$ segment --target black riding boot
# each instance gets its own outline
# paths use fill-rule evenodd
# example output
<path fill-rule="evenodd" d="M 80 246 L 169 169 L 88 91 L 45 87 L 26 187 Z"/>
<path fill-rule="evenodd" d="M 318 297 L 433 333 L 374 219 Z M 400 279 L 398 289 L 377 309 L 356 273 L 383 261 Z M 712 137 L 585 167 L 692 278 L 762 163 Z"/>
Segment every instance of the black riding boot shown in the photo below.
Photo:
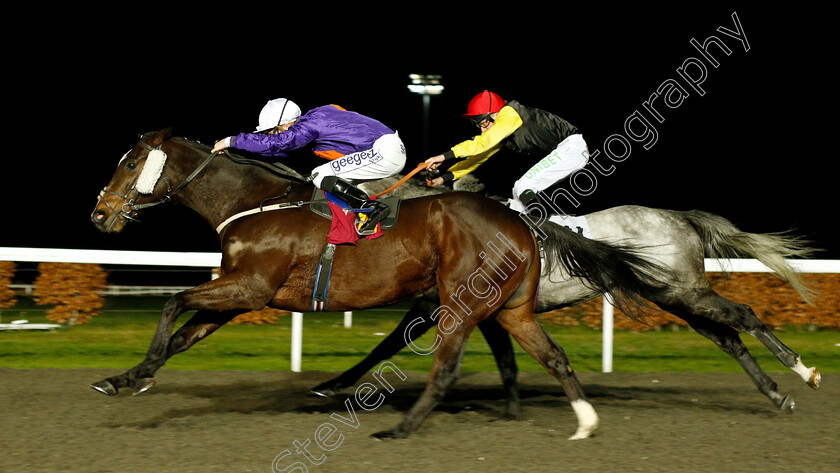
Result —
<path fill-rule="evenodd" d="M 536 193 L 530 189 L 526 190 L 521 194 L 518 197 L 519 200 L 526 209 L 530 203 L 534 201 L 538 201 L 538 197 Z"/>
<path fill-rule="evenodd" d="M 363 225 L 358 229 L 359 233 L 363 234 L 371 232 L 375 229 L 376 225 L 388 215 L 389 209 L 388 205 L 379 201 L 371 200 L 365 192 L 342 179 L 334 176 L 325 176 L 321 182 L 321 189 L 334 195 L 355 209 L 362 209 L 360 210 L 373 209 L 365 213 L 367 218 Z"/>
<path fill-rule="evenodd" d="M 551 206 L 547 205 L 537 205 L 529 209 L 529 205 L 534 202 L 540 203 L 537 193 L 531 190 L 527 190 L 518 196 L 518 199 L 525 208 L 521 212 L 525 221 L 537 234 L 541 238 L 543 234 L 542 227 L 545 223 L 549 221 L 550 217 L 556 214 Z"/>

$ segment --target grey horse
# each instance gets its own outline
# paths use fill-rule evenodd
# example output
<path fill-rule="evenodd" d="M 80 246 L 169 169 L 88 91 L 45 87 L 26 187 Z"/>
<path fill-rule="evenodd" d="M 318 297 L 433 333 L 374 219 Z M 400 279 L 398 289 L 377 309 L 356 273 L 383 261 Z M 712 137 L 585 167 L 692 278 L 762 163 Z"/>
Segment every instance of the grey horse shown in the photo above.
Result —
<path fill-rule="evenodd" d="M 749 306 L 728 300 L 714 291 L 706 277 L 704 258 L 755 258 L 772 269 L 778 277 L 790 284 L 804 300 L 811 302 L 815 296 L 785 259 L 809 257 L 813 252 L 804 241 L 788 232 L 765 234 L 743 232 L 725 218 L 702 211 L 677 211 L 625 205 L 584 215 L 592 239 L 630 244 L 646 257 L 675 271 L 675 280 L 666 288 L 645 295 L 646 299 L 687 322 L 692 328 L 709 339 L 738 362 L 760 390 L 781 410 L 791 412 L 794 407 L 794 399 L 777 391 L 777 385 L 761 368 L 740 339 L 739 331 L 752 335 L 760 341 L 787 367 L 795 372 L 812 388 L 819 389 L 820 375 L 816 368 L 804 366 L 799 355 L 783 344 L 757 317 Z M 342 374 L 312 389 L 313 394 L 330 397 L 337 390 L 351 386 L 382 360 L 388 359 L 436 324 L 430 314 L 441 304 L 436 293 L 417 300 L 396 329 L 363 360 Z M 536 312 L 544 312 L 570 306 L 601 296 L 579 278 L 569 277 L 559 265 L 548 275 L 544 270 L 541 277 Z M 488 342 L 500 370 L 507 397 L 506 417 L 519 419 L 521 412 L 516 381 L 517 371 L 510 338 L 497 322 L 489 318 L 478 326 Z M 408 198 L 450 191 L 480 191 L 483 187 L 479 180 L 468 175 L 457 181 L 453 190 L 442 186 L 430 188 L 415 180 L 409 180 L 391 192 L 388 197 Z M 382 192 L 394 185 L 401 176 L 361 184 L 370 195 Z M 638 314 L 626 314 L 635 318 Z"/>

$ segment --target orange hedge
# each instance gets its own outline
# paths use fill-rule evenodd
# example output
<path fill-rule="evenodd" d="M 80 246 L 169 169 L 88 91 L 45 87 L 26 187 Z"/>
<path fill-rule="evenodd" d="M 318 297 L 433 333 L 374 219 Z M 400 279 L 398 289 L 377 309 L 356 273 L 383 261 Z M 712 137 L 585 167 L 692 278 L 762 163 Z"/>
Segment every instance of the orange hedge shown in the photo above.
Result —
<path fill-rule="evenodd" d="M 840 303 L 840 274 L 803 274 L 802 278 L 806 285 L 817 291 L 818 295 L 813 305 L 804 302 L 790 286 L 771 273 L 707 273 L 713 289 L 723 296 L 735 302 L 749 305 L 760 319 L 772 329 L 782 330 L 788 325 L 801 327 L 806 326 L 840 329 L 840 318 L 837 314 L 837 308 Z M 541 314 L 539 318 L 549 323 L 566 326 L 584 325 L 595 328 L 600 328 L 602 319 L 602 297 L 576 306 Z M 646 310 L 648 325 L 635 322 L 617 311 L 614 320 L 614 328 L 641 331 L 660 328 L 669 325 L 688 326 L 683 320 L 656 308 Z"/>

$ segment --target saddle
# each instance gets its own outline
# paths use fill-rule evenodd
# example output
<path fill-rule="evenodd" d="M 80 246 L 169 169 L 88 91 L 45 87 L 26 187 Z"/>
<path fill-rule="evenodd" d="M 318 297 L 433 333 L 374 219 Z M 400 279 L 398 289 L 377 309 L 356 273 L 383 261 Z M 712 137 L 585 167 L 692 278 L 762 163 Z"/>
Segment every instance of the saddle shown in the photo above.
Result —
<path fill-rule="evenodd" d="M 325 309 L 333 260 L 337 245 L 328 241 L 322 253 L 316 272 L 316 278 L 313 290 L 313 299 L 311 307 L 311 311 L 321 311 Z M 311 198 L 310 209 L 315 214 L 332 221 L 333 215 L 327 198 L 324 191 L 316 188 Z M 383 230 L 394 228 L 397 224 L 401 199 L 397 198 L 386 198 L 381 201 L 389 206 L 389 214 L 379 223 L 379 228 Z"/>
<path fill-rule="evenodd" d="M 328 220 L 332 220 L 332 213 L 327 198 L 322 190 L 315 188 L 311 199 L 310 208 L 312 212 Z M 382 202 L 388 205 L 389 209 L 389 213 L 387 217 L 380 222 L 380 228 L 383 230 L 394 228 L 397 224 L 401 199 L 394 197 L 381 199 Z"/>

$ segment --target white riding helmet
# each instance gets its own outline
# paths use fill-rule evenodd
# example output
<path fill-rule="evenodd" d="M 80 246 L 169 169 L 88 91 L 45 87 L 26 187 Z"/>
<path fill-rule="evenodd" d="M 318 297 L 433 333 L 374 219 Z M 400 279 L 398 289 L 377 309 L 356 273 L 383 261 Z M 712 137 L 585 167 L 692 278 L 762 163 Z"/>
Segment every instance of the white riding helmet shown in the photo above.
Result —
<path fill-rule="evenodd" d="M 255 132 L 260 133 L 294 121 L 301 115 L 301 109 L 293 102 L 284 98 L 280 98 L 268 101 L 261 111 L 259 117 L 259 124 Z"/>

